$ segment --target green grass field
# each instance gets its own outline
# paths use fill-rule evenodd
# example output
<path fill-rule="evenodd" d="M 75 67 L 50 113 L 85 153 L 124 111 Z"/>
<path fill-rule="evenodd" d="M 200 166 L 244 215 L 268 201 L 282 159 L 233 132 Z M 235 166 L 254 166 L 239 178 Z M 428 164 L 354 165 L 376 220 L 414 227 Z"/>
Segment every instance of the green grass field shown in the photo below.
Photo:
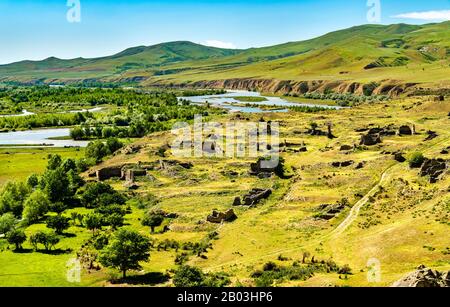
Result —
<path fill-rule="evenodd" d="M 84 150 L 71 148 L 67 149 L 63 148 L 0 148 L 0 187 L 9 181 L 20 180 L 25 180 L 30 175 L 35 173 L 39 174 L 43 172 L 47 165 L 49 154 L 58 154 L 65 158 L 79 158 L 84 156 Z"/>

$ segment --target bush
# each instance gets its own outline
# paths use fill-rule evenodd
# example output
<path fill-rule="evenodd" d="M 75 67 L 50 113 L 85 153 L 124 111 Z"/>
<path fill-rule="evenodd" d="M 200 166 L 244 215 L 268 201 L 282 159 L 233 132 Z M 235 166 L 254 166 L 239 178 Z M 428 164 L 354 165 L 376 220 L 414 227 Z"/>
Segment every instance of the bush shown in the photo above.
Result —
<path fill-rule="evenodd" d="M 409 160 L 409 164 L 411 168 L 417 168 L 421 167 L 425 160 L 425 158 L 423 154 L 419 152 L 415 152 L 410 156 Z"/>
<path fill-rule="evenodd" d="M 18 221 L 14 216 L 12 213 L 7 213 L 1 216 L 0 217 L 0 234 L 6 234 L 12 230 L 13 230 L 16 225 L 18 222 Z"/>
<path fill-rule="evenodd" d="M 8 243 L 16 245 L 15 246 L 16 250 L 20 250 L 22 249 L 22 245 L 26 240 L 27 239 L 26 235 L 24 231 L 20 229 L 14 229 L 7 234 L 7 237 Z"/>

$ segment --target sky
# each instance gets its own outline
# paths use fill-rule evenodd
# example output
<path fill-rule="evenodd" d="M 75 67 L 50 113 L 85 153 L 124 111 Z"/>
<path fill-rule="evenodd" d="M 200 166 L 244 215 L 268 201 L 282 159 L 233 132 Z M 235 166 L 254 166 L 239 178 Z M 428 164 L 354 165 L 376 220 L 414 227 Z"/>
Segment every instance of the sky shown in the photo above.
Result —
<path fill-rule="evenodd" d="M 413 24 L 420 24 L 450 20 L 450 0 L 268 0 L 106 0 L 0 0 L 0 65 L 22 60 L 41 60 L 51 56 L 66 59 L 80 57 L 88 58 L 111 55 L 130 47 L 154 44 L 171 41 L 186 40 L 202 44 L 226 48 L 245 48 L 266 46 L 312 38 L 336 30 L 369 23 L 389 24 L 402 22 Z"/>

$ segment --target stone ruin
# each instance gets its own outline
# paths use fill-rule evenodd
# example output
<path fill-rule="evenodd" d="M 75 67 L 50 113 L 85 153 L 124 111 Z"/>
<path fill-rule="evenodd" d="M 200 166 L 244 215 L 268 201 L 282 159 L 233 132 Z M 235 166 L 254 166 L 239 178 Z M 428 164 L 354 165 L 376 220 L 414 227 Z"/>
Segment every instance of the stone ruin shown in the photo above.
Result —
<path fill-rule="evenodd" d="M 254 206 L 262 200 L 270 197 L 272 193 L 272 190 L 268 189 L 260 189 L 254 188 L 256 189 L 253 189 L 247 194 L 243 197 L 243 201 L 242 203 L 240 197 L 236 197 L 234 201 L 233 206 L 250 206 L 248 207 Z"/>
<path fill-rule="evenodd" d="M 434 270 L 430 269 L 423 265 L 422 265 L 417 268 L 417 270 L 409 274 L 393 284 L 392 287 L 412 287 L 431 288 L 450 287 L 450 271 L 446 272 L 441 272 Z"/>
<path fill-rule="evenodd" d="M 338 162 L 332 162 L 331 165 L 332 166 L 337 168 L 342 167 L 348 167 L 354 164 L 355 162 L 351 160 L 350 161 Z"/>
<path fill-rule="evenodd" d="M 250 164 L 250 175 L 257 176 L 258 176 L 261 178 L 266 178 L 271 177 L 272 174 L 276 172 L 277 167 L 267 168 L 263 168 L 262 165 L 263 160 L 258 160 L 258 162 Z"/>
<path fill-rule="evenodd" d="M 334 218 L 334 217 L 345 209 L 345 205 L 340 203 L 336 203 L 338 204 L 323 204 L 319 206 L 316 210 L 320 212 L 316 215 L 317 220 L 318 219 L 327 220 L 330 220 Z"/>
<path fill-rule="evenodd" d="M 237 219 L 237 215 L 235 213 L 233 209 L 230 209 L 225 212 L 219 212 L 215 210 L 212 213 L 212 214 L 207 217 L 207 221 L 211 223 L 222 224 L 220 223 L 227 222 L 231 222 Z"/>
<path fill-rule="evenodd" d="M 430 183 L 436 183 L 441 177 L 444 174 L 448 167 L 448 163 L 446 160 L 442 159 L 427 159 L 422 165 L 420 172 L 421 177 L 429 176 L 430 178 Z"/>
<path fill-rule="evenodd" d="M 367 133 L 369 134 L 362 135 L 361 138 L 360 145 L 372 146 L 375 145 L 382 143 L 381 137 L 380 134 L 373 134 Z"/>
<path fill-rule="evenodd" d="M 412 127 L 405 125 L 403 126 L 401 126 L 398 131 L 398 135 L 413 135 L 414 133 L 413 129 L 410 128 Z"/>
<path fill-rule="evenodd" d="M 438 136 L 437 132 L 433 131 L 427 131 L 427 137 L 423 140 L 426 141 L 430 141 L 438 137 L 439 135 Z"/>

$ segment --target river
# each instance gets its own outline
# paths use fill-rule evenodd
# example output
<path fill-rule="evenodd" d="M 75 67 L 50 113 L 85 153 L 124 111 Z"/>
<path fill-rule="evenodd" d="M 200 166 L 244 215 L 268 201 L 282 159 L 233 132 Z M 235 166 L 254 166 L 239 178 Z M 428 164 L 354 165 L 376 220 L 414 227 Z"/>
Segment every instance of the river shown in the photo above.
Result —
<path fill-rule="evenodd" d="M 273 112 L 286 112 L 288 111 L 287 107 L 303 106 L 314 107 L 319 107 L 331 109 L 340 109 L 343 107 L 327 105 L 322 105 L 307 103 L 301 103 L 291 102 L 279 97 L 264 96 L 257 92 L 237 90 L 230 91 L 224 94 L 200 96 L 181 97 L 178 99 L 182 99 L 190 101 L 196 104 L 203 104 L 208 103 L 214 106 L 220 107 L 228 110 L 231 112 L 256 113 Z M 243 102 L 233 98 L 234 97 L 251 97 L 264 98 L 264 101 L 252 102 Z M 276 109 L 269 111 L 253 106 L 249 107 L 245 106 L 246 104 L 257 105 L 268 107 L 273 107 Z M 239 105 L 232 105 L 237 104 Z"/>
<path fill-rule="evenodd" d="M 87 141 L 61 140 L 51 140 L 48 138 L 55 138 L 68 137 L 70 134 L 70 128 L 58 128 L 56 129 L 40 129 L 24 131 L 19 131 L 3 133 L 0 133 L 0 147 L 9 147 L 9 145 L 12 147 L 51 147 L 86 147 L 88 143 Z"/>

